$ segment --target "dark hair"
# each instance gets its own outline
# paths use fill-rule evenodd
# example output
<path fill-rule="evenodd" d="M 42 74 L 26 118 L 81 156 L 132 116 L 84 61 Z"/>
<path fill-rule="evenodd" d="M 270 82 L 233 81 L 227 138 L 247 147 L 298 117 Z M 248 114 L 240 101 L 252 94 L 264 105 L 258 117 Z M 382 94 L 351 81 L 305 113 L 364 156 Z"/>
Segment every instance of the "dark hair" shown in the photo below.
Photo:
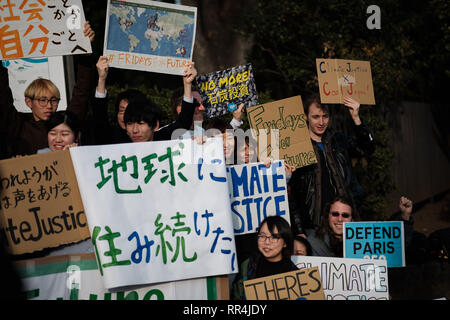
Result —
<path fill-rule="evenodd" d="M 144 101 L 147 99 L 145 95 L 145 94 L 138 90 L 134 89 L 128 89 L 118 94 L 118 95 L 115 102 L 115 113 L 117 114 L 119 111 L 119 107 L 120 103 L 122 100 L 126 100 L 129 104 L 135 101 Z"/>
<path fill-rule="evenodd" d="M 317 104 L 318 108 L 322 109 L 323 112 L 330 113 L 329 109 L 327 105 L 323 105 L 321 104 L 320 95 L 316 93 L 310 93 L 306 95 L 306 96 L 303 100 L 303 105 L 304 111 L 306 116 L 308 116 L 310 106 L 315 103 Z"/>
<path fill-rule="evenodd" d="M 181 106 L 183 98 L 184 90 L 183 86 L 178 88 L 173 91 L 173 93 L 170 102 L 171 106 L 171 110 L 173 114 L 174 118 L 178 116 L 177 111 L 177 107 L 180 106 Z"/>
<path fill-rule="evenodd" d="M 134 101 L 129 103 L 126 109 L 124 116 L 124 124 L 143 121 L 147 123 L 151 128 L 155 128 L 160 118 L 161 114 L 159 107 L 149 100 L 145 98 L 145 100 Z"/>
<path fill-rule="evenodd" d="M 286 245 L 282 250 L 282 254 L 285 259 L 291 256 L 293 247 L 293 236 L 290 224 L 286 220 L 280 216 L 267 216 L 261 223 L 256 232 L 259 233 L 261 227 L 265 222 L 271 234 L 275 234 L 274 229 L 276 227 L 280 236 L 284 241 Z"/>
<path fill-rule="evenodd" d="M 298 241 L 305 245 L 306 249 L 306 254 L 307 256 L 311 256 L 312 254 L 312 249 L 311 245 L 308 240 L 301 236 L 297 235 L 295 235 L 293 239 L 293 241 Z"/>
<path fill-rule="evenodd" d="M 170 102 L 170 107 L 174 117 L 178 117 L 177 107 L 182 105 L 182 102 L 184 94 L 184 87 L 179 87 L 173 91 Z M 193 97 L 194 108 L 200 105 L 198 101 Z M 192 93 L 196 92 L 201 93 L 194 89 L 193 88 Z"/>
<path fill-rule="evenodd" d="M 48 121 L 45 122 L 46 126 L 47 132 L 51 131 L 54 128 L 59 125 L 63 123 L 67 125 L 73 132 L 76 140 L 78 137 L 78 135 L 81 130 L 81 124 L 79 120 L 76 115 L 72 112 L 68 110 L 63 110 L 65 111 L 58 111 L 54 113 L 50 116 Z"/>
<path fill-rule="evenodd" d="M 227 129 L 229 129 L 233 130 L 233 128 L 230 124 L 230 123 L 221 118 L 212 118 L 206 126 L 205 130 L 214 129 L 216 129 L 220 131 L 221 133 L 225 133 Z"/>

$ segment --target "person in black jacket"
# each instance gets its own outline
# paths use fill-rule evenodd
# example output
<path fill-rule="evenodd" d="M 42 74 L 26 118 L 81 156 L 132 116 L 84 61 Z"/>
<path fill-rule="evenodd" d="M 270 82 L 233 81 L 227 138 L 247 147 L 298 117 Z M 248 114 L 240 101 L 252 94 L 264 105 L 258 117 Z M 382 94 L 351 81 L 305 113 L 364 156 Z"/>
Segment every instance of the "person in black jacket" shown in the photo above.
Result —
<path fill-rule="evenodd" d="M 328 106 L 320 104 L 320 98 L 315 93 L 303 102 L 305 108 L 310 136 L 317 160 L 316 164 L 296 169 L 289 182 L 290 196 L 289 195 L 291 223 L 294 234 L 305 236 L 305 229 L 314 229 L 321 225 L 323 207 L 334 198 L 340 196 L 349 199 L 352 205 L 354 218 L 359 218 L 359 208 L 365 192 L 352 172 L 351 158 L 366 156 L 372 154 L 374 150 L 373 139 L 368 127 L 363 123 L 359 116 L 359 110 L 360 104 L 352 98 L 346 97 L 344 102 L 354 123 L 355 139 L 328 128 L 330 119 Z"/>
<path fill-rule="evenodd" d="M 89 142 L 83 144 L 107 144 L 132 142 L 126 128 L 126 124 L 124 121 L 124 115 L 130 104 L 139 105 L 147 104 L 152 110 L 152 117 L 156 117 L 155 125 L 152 129 L 154 136 L 152 134 L 152 140 L 170 140 L 174 130 L 179 129 L 189 129 L 192 124 L 194 111 L 198 103 L 192 96 L 192 82 L 197 74 L 195 67 L 193 62 L 188 65 L 183 76 L 183 108 L 175 121 L 163 127 L 159 128 L 159 123 L 161 119 L 161 113 L 158 106 L 151 102 L 140 90 L 131 89 L 121 92 L 116 99 L 116 103 L 117 123 L 111 125 L 108 120 L 107 109 L 107 98 L 106 81 L 109 69 L 107 57 L 103 56 L 97 61 L 98 81 L 94 100 L 93 115 L 94 123 Z"/>

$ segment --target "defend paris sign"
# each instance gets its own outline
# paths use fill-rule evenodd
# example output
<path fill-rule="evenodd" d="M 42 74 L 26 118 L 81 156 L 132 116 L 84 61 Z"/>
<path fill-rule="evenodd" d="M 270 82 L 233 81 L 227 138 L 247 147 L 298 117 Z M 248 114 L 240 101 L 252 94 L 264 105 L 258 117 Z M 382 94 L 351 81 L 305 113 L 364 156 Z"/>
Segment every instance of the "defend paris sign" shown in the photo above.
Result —
<path fill-rule="evenodd" d="M 299 269 L 305 268 L 318 267 L 320 274 L 326 300 L 389 300 L 388 273 L 388 268 L 385 260 L 351 259 L 322 257 L 304 256 L 292 256 L 291 259 Z"/>
<path fill-rule="evenodd" d="M 324 292 L 322 286 L 319 272 L 317 267 L 299 270 L 278 274 L 272 276 L 253 279 L 252 280 L 244 281 L 244 289 L 247 300 L 324 300 Z"/>
<path fill-rule="evenodd" d="M 0 236 L 12 254 L 22 254 L 83 240 L 89 237 L 89 231 L 69 151 L 56 151 L 47 153 L 0 161 Z"/>
<path fill-rule="evenodd" d="M 11 0 L 2 2 L 0 14 L 0 30 L 1 36 L 0 47 L 0 60 L 15 59 L 27 57 L 43 57 L 67 55 L 92 53 L 91 43 L 88 37 L 84 37 L 83 30 L 85 19 L 81 0 L 75 0 L 67 1 L 61 0 L 51 1 L 51 4 L 46 5 L 46 1 L 34 1 Z"/>
<path fill-rule="evenodd" d="M 244 109 L 258 104 L 258 97 L 251 64 L 248 64 L 204 75 L 198 76 L 196 79 L 205 108 L 206 106 L 205 115 L 209 118 L 216 117 L 234 111 L 242 102 L 244 105 Z"/>
<path fill-rule="evenodd" d="M 297 168 L 313 164 L 317 162 L 307 126 L 306 119 L 303 109 L 302 101 L 300 96 L 296 96 L 290 98 L 252 107 L 247 109 L 248 117 L 250 126 L 256 136 L 258 143 L 258 159 L 263 160 L 270 157 L 276 160 L 283 160 L 288 164 Z"/>
<path fill-rule="evenodd" d="M 268 216 L 277 215 L 281 216 L 290 222 L 285 173 L 284 164 L 282 161 L 274 161 L 269 168 L 263 163 L 252 163 L 243 165 L 227 166 L 228 180 L 231 199 L 231 209 L 233 213 L 233 217 L 234 233 L 237 235 L 255 232 L 264 218 Z"/>
<path fill-rule="evenodd" d="M 100 271 L 104 278 L 105 285 L 107 289 L 131 285 L 137 285 L 227 274 L 237 272 L 234 237 L 225 164 L 221 138 L 213 138 L 200 145 L 191 140 L 180 140 L 79 147 L 70 149 L 87 216 Z"/>
<path fill-rule="evenodd" d="M 349 258 L 366 258 L 387 260 L 388 267 L 401 267 L 405 266 L 404 232 L 402 221 L 392 221 L 388 222 L 354 222 L 344 223 L 344 257 Z"/>
<path fill-rule="evenodd" d="M 351 97 L 361 104 L 374 105 L 375 101 L 371 71 L 370 62 L 366 61 L 347 60 L 337 59 L 316 59 L 316 64 L 319 84 L 321 103 L 333 103 L 342 104 L 345 96 Z"/>
<path fill-rule="evenodd" d="M 23 290 L 27 299 L 32 300 L 205 300 L 228 299 L 229 295 L 227 276 L 216 278 L 201 278 L 174 282 L 162 283 L 155 285 L 123 290 L 110 291 L 105 288 L 96 261 L 94 254 L 84 254 L 80 255 L 68 255 L 20 261 L 15 263 L 22 280 Z"/>
<path fill-rule="evenodd" d="M 195 40 L 197 8 L 147 0 L 133 0 L 129 1 L 119 0 L 108 0 L 105 31 L 104 55 L 109 57 L 109 65 L 113 67 L 135 70 L 155 72 L 178 75 L 182 75 L 185 68 L 192 58 Z"/>

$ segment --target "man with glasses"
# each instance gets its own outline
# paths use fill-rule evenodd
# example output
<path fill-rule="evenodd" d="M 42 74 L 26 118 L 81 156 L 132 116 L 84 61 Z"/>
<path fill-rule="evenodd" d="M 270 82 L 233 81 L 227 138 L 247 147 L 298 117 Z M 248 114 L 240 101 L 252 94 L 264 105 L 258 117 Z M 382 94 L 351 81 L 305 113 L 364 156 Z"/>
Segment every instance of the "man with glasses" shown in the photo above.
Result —
<path fill-rule="evenodd" d="M 38 150 L 48 146 L 46 122 L 53 113 L 57 110 L 60 99 L 60 93 L 58 89 L 52 81 L 40 78 L 33 81 L 27 88 L 24 93 L 26 105 L 31 109 L 31 113 L 26 113 L 18 112 L 14 105 L 14 101 L 9 84 L 8 73 L 7 69 L 0 65 L 0 136 L 6 137 L 7 148 L 3 152 L 2 158 L 6 158 L 19 155 L 28 155 L 35 154 Z M 74 58 L 77 60 L 77 78 L 72 97 L 67 109 L 74 113 L 81 121 L 86 117 L 89 96 L 92 88 L 93 66 L 91 55 L 79 55 Z M 88 37 L 92 43 L 94 37 L 94 32 L 91 28 L 88 22 L 86 22 L 83 29 L 84 36 Z"/>
<path fill-rule="evenodd" d="M 325 206 L 322 223 L 317 229 L 310 229 L 306 230 L 308 242 L 311 244 L 313 256 L 340 257 L 343 257 L 343 227 L 344 223 L 354 221 L 352 215 L 352 207 L 349 200 L 343 197 L 336 197 Z"/>

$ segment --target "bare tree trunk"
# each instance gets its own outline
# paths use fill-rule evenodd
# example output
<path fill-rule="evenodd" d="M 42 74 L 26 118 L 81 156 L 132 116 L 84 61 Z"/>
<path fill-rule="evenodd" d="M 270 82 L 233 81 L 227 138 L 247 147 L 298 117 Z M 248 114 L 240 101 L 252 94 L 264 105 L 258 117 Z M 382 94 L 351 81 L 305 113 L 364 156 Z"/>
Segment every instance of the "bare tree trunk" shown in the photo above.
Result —
<path fill-rule="evenodd" d="M 251 10 L 256 1 L 252 0 L 240 1 L 226 0 L 183 0 L 181 4 L 197 7 L 197 21 L 196 42 L 194 48 L 193 59 L 200 74 L 208 73 L 240 65 L 247 63 L 246 58 L 246 54 L 252 45 L 252 41 L 244 38 L 237 31 L 237 24 L 243 17 L 246 10 Z"/>

